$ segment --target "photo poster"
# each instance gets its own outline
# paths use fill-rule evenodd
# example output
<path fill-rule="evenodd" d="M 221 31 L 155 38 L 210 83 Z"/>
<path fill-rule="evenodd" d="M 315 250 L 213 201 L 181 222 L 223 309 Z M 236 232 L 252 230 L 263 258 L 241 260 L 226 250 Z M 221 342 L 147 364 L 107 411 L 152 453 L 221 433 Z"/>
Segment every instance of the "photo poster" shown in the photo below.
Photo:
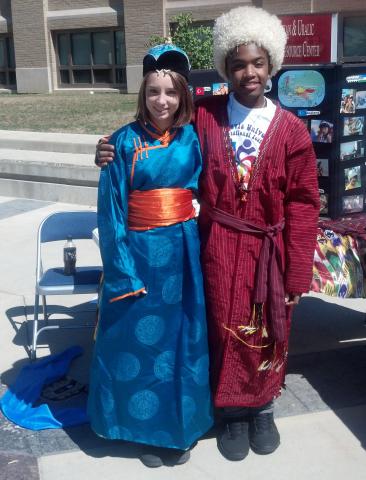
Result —
<path fill-rule="evenodd" d="M 216 70 L 191 70 L 189 78 L 189 88 L 193 96 L 194 101 L 208 96 L 215 95 L 220 95 L 227 94 L 229 90 L 229 86 L 227 82 L 221 78 Z"/>
<path fill-rule="evenodd" d="M 362 137 L 364 133 L 364 130 L 365 116 L 348 116 L 348 115 L 343 117 L 343 136 L 358 136 Z"/>
<path fill-rule="evenodd" d="M 345 190 L 348 191 L 360 188 L 362 186 L 361 171 L 361 167 L 360 165 L 356 165 L 356 166 L 344 169 L 344 182 Z"/>
<path fill-rule="evenodd" d="M 337 140 L 337 119 L 339 111 L 339 105 L 337 101 L 337 73 L 335 65 L 326 65 L 322 66 L 302 66 L 284 67 L 272 79 L 272 90 L 267 95 L 275 101 L 279 102 L 280 106 L 296 115 L 304 124 L 312 140 L 316 156 L 321 207 L 320 215 L 335 217 L 337 208 L 336 196 L 337 184 L 334 178 L 334 166 Z"/>
<path fill-rule="evenodd" d="M 342 217 L 357 213 L 366 212 L 366 131 L 365 127 L 366 115 L 366 64 L 357 65 L 344 65 L 340 67 L 340 88 L 338 102 L 339 119 L 338 148 L 336 172 L 338 172 L 338 187 L 339 195 L 338 202 L 339 212 Z"/>
<path fill-rule="evenodd" d="M 266 95 L 285 109 L 290 111 L 300 119 L 311 136 L 316 156 L 320 194 L 320 199 L 323 206 L 320 213 L 333 219 L 360 211 L 366 212 L 366 125 L 366 64 L 346 65 L 298 66 L 283 67 L 271 80 L 270 90 L 266 91 Z M 219 75 L 216 70 L 193 70 L 190 75 L 189 84 L 194 100 L 208 96 L 226 93 L 231 88 Z M 353 167 L 359 167 L 360 177 L 360 186 L 346 189 L 346 178 Z"/>
<path fill-rule="evenodd" d="M 316 159 L 317 165 L 317 171 L 318 177 L 329 177 L 329 160 L 326 158 L 318 158 Z"/>
<path fill-rule="evenodd" d="M 329 213 L 329 206 L 328 204 L 329 200 L 329 195 L 325 193 L 323 189 L 319 189 L 320 203 L 320 215 L 326 215 L 326 217 Z"/>
<path fill-rule="evenodd" d="M 332 143 L 333 141 L 334 128 L 334 124 L 326 120 L 318 119 L 311 119 L 311 138 L 314 143 Z"/>

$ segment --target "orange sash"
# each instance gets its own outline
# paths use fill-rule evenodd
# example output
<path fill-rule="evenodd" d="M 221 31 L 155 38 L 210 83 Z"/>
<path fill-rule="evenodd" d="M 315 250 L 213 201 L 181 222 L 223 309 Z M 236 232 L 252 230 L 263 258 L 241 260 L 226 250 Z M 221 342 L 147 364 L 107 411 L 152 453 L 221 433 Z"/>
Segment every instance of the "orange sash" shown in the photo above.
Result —
<path fill-rule="evenodd" d="M 192 204 L 192 191 L 187 189 L 177 188 L 164 188 L 144 191 L 136 190 L 130 192 L 128 206 L 129 207 L 128 220 L 129 230 L 149 230 L 158 227 L 167 226 L 186 221 L 195 217 L 195 210 Z"/>

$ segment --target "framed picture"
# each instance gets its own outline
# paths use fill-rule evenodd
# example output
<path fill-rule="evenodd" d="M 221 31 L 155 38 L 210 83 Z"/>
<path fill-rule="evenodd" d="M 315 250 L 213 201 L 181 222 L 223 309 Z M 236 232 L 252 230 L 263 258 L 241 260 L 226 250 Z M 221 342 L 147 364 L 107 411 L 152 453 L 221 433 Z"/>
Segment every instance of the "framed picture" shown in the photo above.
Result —
<path fill-rule="evenodd" d="M 333 124 L 325 120 L 311 119 L 311 137 L 313 142 L 327 143 L 331 143 L 333 139 Z"/>
<path fill-rule="evenodd" d="M 224 95 L 228 93 L 228 83 L 221 82 L 223 83 L 213 83 L 212 86 L 212 91 L 213 95 Z"/>
<path fill-rule="evenodd" d="M 323 159 L 317 158 L 316 163 L 317 161 L 317 168 L 318 176 L 321 177 L 328 177 L 329 175 L 329 164 L 328 159 Z"/>
<path fill-rule="evenodd" d="M 361 187 L 361 169 L 360 165 L 344 169 L 345 190 L 350 190 Z"/>
<path fill-rule="evenodd" d="M 365 117 L 363 116 L 357 116 L 353 117 L 344 117 L 343 122 L 343 136 L 359 135 L 363 135 L 364 131 L 364 127 Z"/>
<path fill-rule="evenodd" d="M 355 102 L 356 90 L 354 89 L 342 89 L 341 100 L 340 109 L 340 113 L 352 114 L 355 113 L 356 105 L 355 107 Z"/>
<path fill-rule="evenodd" d="M 366 90 L 362 90 L 364 91 L 357 91 L 356 94 L 356 110 L 358 109 L 362 109 L 366 108 Z"/>
<path fill-rule="evenodd" d="M 324 193 L 324 190 L 320 189 L 319 188 L 320 200 L 320 208 L 319 213 L 322 215 L 328 214 L 328 194 Z"/>
<path fill-rule="evenodd" d="M 324 76 L 318 70 L 288 70 L 280 74 L 278 81 L 278 98 L 282 105 L 292 108 L 312 108 L 316 107 L 322 103 L 326 94 L 326 81 Z"/>
<path fill-rule="evenodd" d="M 352 195 L 350 196 L 343 196 L 342 201 L 342 205 L 343 213 L 351 213 L 362 212 L 363 208 L 363 195 Z"/>
<path fill-rule="evenodd" d="M 364 152 L 365 150 L 364 145 L 364 141 L 362 140 L 358 140 L 350 142 L 345 142 L 340 144 L 340 160 L 343 161 L 351 160 L 362 157 L 364 156 Z"/>

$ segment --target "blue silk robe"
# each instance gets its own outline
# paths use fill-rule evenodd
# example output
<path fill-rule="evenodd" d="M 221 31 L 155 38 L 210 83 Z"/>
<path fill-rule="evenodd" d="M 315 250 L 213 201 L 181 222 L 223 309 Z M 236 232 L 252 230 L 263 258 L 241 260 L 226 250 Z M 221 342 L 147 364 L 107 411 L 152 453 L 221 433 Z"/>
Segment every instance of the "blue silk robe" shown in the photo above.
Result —
<path fill-rule="evenodd" d="M 112 164 L 102 169 L 100 176 L 98 203 L 98 222 L 101 252 L 104 269 L 104 281 L 100 306 L 100 316 L 92 365 L 88 410 L 93 430 L 100 436 L 111 439 L 120 439 L 171 448 L 187 449 L 213 425 L 209 383 L 207 338 L 202 276 L 200 267 L 198 230 L 195 219 L 169 226 L 143 231 L 128 231 L 128 195 L 130 190 L 146 190 L 175 187 L 196 190 L 201 167 L 201 157 L 197 138 L 191 124 L 178 129 L 173 134 L 174 138 L 159 141 L 136 121 L 113 133 L 110 143 L 115 145 L 116 158 Z M 130 185 L 133 155 L 137 156 Z M 143 288 L 147 290 L 147 294 L 139 293 Z"/>

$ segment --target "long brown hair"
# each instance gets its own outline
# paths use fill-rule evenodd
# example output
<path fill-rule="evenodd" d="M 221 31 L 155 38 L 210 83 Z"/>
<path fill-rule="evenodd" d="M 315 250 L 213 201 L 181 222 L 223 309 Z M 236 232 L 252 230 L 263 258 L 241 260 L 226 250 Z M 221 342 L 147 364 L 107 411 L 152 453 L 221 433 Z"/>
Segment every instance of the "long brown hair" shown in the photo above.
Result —
<path fill-rule="evenodd" d="M 193 99 L 186 80 L 183 76 L 178 73 L 173 71 L 170 71 L 165 74 L 169 75 L 172 80 L 173 85 L 176 90 L 179 97 L 179 106 L 174 116 L 172 127 L 180 127 L 191 122 L 193 110 Z M 139 90 L 137 108 L 135 118 L 145 123 L 150 122 L 149 113 L 146 104 L 146 86 L 149 75 L 154 72 L 149 72 L 144 76 Z"/>

